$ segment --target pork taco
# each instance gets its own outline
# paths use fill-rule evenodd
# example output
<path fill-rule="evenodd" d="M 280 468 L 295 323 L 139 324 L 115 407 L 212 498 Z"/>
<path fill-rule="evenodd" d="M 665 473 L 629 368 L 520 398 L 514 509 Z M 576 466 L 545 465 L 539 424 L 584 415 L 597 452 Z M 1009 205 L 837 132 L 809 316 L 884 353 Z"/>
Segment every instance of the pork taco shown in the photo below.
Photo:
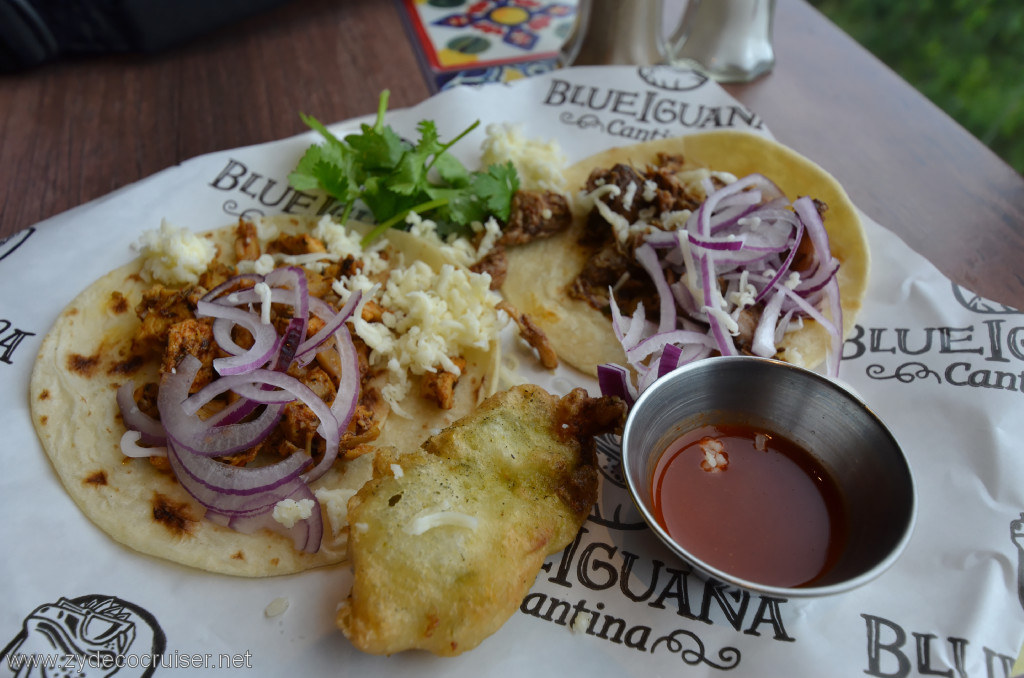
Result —
<path fill-rule="evenodd" d="M 574 224 L 555 236 L 509 249 L 503 296 L 541 328 L 564 361 L 594 376 L 602 364 L 627 365 L 649 377 L 693 358 L 726 353 L 752 353 L 779 358 L 812 368 L 827 360 L 832 371 L 837 363 L 844 329 L 849 329 L 865 295 L 870 258 L 864 230 L 853 205 L 837 181 L 816 164 L 778 143 L 746 132 L 718 131 L 610 149 L 580 161 L 566 170 L 567 187 L 573 194 Z"/>
<path fill-rule="evenodd" d="M 117 541 L 140 552 L 209 571 L 244 576 L 285 574 L 344 560 L 348 533 L 346 503 L 372 474 L 372 450 L 383 445 L 415 450 L 429 435 L 473 410 L 496 387 L 500 319 L 488 278 L 451 263 L 443 249 L 408 233 L 393 232 L 364 250 L 358 244 L 362 233 L 325 219 L 278 217 L 240 223 L 198 236 L 166 226 L 142 238 L 142 256 L 92 283 L 63 311 L 42 344 L 32 373 L 30 392 L 33 421 L 44 449 L 66 490 L 88 518 Z"/>

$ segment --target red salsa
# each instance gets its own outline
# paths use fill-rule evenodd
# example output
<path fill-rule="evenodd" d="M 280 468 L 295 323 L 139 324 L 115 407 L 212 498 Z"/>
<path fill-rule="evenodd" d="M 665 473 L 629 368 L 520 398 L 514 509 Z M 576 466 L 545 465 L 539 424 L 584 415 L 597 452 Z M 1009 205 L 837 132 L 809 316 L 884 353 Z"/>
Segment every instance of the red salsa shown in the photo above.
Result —
<path fill-rule="evenodd" d="M 798 444 L 781 436 L 744 425 L 718 424 L 697 427 L 672 442 L 661 456 L 653 476 L 654 517 L 675 541 L 709 565 L 744 579 L 771 586 L 796 587 L 811 584 L 835 564 L 846 540 L 846 518 L 839 487 L 818 461 Z"/>

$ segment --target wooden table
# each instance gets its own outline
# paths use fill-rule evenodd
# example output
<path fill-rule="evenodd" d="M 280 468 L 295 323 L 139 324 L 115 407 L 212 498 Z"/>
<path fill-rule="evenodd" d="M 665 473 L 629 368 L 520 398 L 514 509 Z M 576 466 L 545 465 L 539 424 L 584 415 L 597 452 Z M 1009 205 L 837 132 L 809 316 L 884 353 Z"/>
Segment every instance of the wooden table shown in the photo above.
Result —
<path fill-rule="evenodd" d="M 62 62 L 0 79 L 0 238 L 191 157 L 208 152 L 274 140 L 305 131 L 297 111 L 310 111 L 322 120 L 338 121 L 375 111 L 379 90 L 390 88 L 392 107 L 412 106 L 431 93 L 403 28 L 398 4 L 382 0 L 294 0 L 289 4 L 165 53 L 147 57 L 117 56 Z M 955 281 L 992 300 L 1024 309 L 1024 178 L 802 0 L 779 0 L 775 23 L 777 65 L 771 74 L 751 84 L 727 87 L 736 98 L 760 114 L 777 138 L 825 166 L 845 185 L 856 204 L 877 221 L 898 234 Z"/>

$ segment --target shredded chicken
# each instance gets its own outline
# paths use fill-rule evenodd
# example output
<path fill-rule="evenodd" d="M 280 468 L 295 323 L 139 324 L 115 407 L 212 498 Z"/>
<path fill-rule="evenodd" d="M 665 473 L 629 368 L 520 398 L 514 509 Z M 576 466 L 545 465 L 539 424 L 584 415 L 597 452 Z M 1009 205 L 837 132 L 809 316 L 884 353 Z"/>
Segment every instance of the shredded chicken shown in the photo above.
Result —
<path fill-rule="evenodd" d="M 525 314 L 520 312 L 508 302 L 504 300 L 498 303 L 497 308 L 503 311 L 516 323 L 521 337 L 537 351 L 540 364 L 547 369 L 555 369 L 559 364 L 558 356 L 545 333 Z"/>

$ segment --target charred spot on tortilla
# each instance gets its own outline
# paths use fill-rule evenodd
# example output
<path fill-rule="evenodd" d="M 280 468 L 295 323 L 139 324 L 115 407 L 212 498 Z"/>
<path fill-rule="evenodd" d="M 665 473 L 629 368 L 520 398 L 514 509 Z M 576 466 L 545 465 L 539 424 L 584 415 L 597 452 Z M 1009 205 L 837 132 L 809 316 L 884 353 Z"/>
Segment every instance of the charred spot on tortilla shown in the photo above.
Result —
<path fill-rule="evenodd" d="M 70 353 L 67 358 L 67 367 L 69 371 L 86 377 L 91 377 L 95 371 L 100 362 L 100 355 L 85 356 L 75 353 Z"/>
<path fill-rule="evenodd" d="M 129 375 L 136 373 L 145 365 L 147 361 L 145 357 L 136 353 L 132 353 L 126 359 L 113 363 L 107 371 L 107 374 L 113 376 L 118 375 L 122 376 Z"/>
<path fill-rule="evenodd" d="M 111 293 L 109 307 L 111 312 L 115 314 L 122 314 L 128 312 L 130 309 L 130 305 L 126 297 L 119 291 L 115 291 Z"/>
<path fill-rule="evenodd" d="M 188 503 L 174 501 L 162 493 L 154 492 L 152 500 L 152 516 L 155 521 L 165 527 L 176 536 L 191 536 L 198 521 L 191 513 L 190 507 Z"/>
<path fill-rule="evenodd" d="M 108 484 L 107 473 L 102 469 L 94 472 L 84 478 L 83 483 L 95 486 L 104 486 Z"/>
<path fill-rule="evenodd" d="M 243 551 L 239 550 L 232 554 L 231 558 L 235 560 L 245 560 L 245 555 Z"/>
<path fill-rule="evenodd" d="M 50 395 L 50 391 L 47 389 L 43 389 L 39 394 L 38 399 L 41 400 L 45 400 L 49 399 Z"/>

